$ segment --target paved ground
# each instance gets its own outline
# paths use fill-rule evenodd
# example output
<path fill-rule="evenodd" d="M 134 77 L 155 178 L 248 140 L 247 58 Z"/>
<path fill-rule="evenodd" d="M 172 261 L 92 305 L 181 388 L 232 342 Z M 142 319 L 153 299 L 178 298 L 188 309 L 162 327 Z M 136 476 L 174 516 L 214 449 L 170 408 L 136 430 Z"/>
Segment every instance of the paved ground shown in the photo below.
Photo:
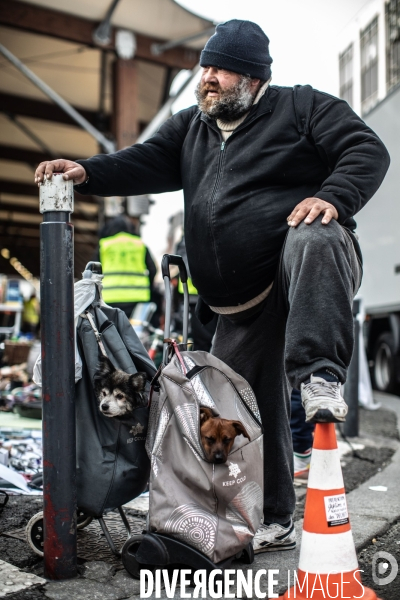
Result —
<path fill-rule="evenodd" d="M 396 557 L 400 564 L 400 446 L 397 423 L 400 423 L 400 398 L 380 394 L 377 398 L 383 406 L 376 412 L 360 411 L 360 437 L 350 441 L 356 449 L 353 453 L 346 442 L 340 441 L 341 453 L 349 448 L 349 452 L 341 457 L 353 534 L 365 585 L 375 590 L 381 600 L 400 600 L 400 574 L 393 578 Z M 44 575 L 42 561 L 20 538 L 4 536 L 4 533 L 18 531 L 25 526 L 31 516 L 41 509 L 41 498 L 12 497 L 0 517 L 0 559 L 7 562 L 0 565 L 0 599 L 8 591 L 6 598 L 22 600 L 117 600 L 126 598 L 131 600 L 139 598 L 139 582 L 135 581 L 121 568 L 121 564 L 110 557 L 96 562 L 86 562 L 80 566 L 80 577 L 74 581 L 45 583 L 32 577 Z M 274 590 L 283 593 L 287 586 L 287 574 L 298 567 L 299 548 L 293 551 L 258 555 L 251 567 L 254 573 L 259 569 L 279 569 L 278 582 Z M 300 540 L 301 536 L 306 487 L 297 486 L 296 528 Z M 1 586 L 1 568 L 6 571 L 13 566 L 21 570 L 13 573 L 9 587 Z M 145 516 L 145 499 L 137 510 L 130 510 L 131 518 L 137 525 Z M 235 563 L 235 568 L 247 570 L 247 566 Z M 262 588 L 267 592 L 266 578 L 262 578 Z M 23 582 L 23 573 L 29 574 L 31 578 Z M 104 542 L 98 529 L 99 544 Z M 20 574 L 19 587 L 13 588 Z M 174 597 L 181 598 L 179 588 Z M 160 597 L 168 597 L 163 589 Z M 99 526 L 92 524 L 92 533 Z M 9 593 L 12 589 L 19 589 L 16 593 Z M 378 554 L 383 552 L 390 553 L 390 556 Z M 392 578 L 393 582 L 382 585 Z"/>
<path fill-rule="evenodd" d="M 400 450 L 398 450 L 387 468 L 380 472 L 367 483 L 372 486 L 383 486 L 388 488 L 387 492 L 375 492 L 374 502 L 370 502 L 369 493 L 362 498 L 353 498 L 359 503 L 359 507 L 354 506 L 354 512 L 360 520 L 367 515 L 366 526 L 369 530 L 369 543 L 372 534 L 372 543 L 364 544 L 359 553 L 359 567 L 364 570 L 363 580 L 365 585 L 373 589 L 382 600 L 400 600 L 400 574 L 397 570 L 397 562 L 400 567 Z M 393 411 L 397 416 L 399 427 L 400 425 L 400 398 L 391 396 L 375 394 L 377 398 L 385 408 Z M 372 520 L 376 520 L 377 525 L 373 527 Z M 363 490 L 361 486 L 359 496 Z M 390 553 L 388 556 L 381 553 Z M 353 507 L 349 506 L 351 512 Z"/>

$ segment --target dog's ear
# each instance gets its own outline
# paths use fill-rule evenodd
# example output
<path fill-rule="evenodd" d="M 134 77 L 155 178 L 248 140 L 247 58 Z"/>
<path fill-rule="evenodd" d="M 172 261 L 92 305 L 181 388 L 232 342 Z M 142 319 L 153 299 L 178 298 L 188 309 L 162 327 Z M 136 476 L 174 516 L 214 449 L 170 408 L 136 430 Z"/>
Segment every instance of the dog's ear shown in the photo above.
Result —
<path fill-rule="evenodd" d="M 98 397 L 102 389 L 106 383 L 111 374 L 116 371 L 114 367 L 109 359 L 103 355 L 101 355 L 97 369 L 94 376 L 93 381 L 95 392 Z"/>
<path fill-rule="evenodd" d="M 245 428 L 243 424 L 239 421 L 232 421 L 232 424 L 236 431 L 236 435 L 240 435 L 241 434 L 245 437 L 250 441 L 250 437 Z"/>
<path fill-rule="evenodd" d="M 146 373 L 142 372 L 139 372 L 131 375 L 130 374 L 129 381 L 133 388 L 134 392 L 141 392 L 145 390 L 147 379 Z"/>
<path fill-rule="evenodd" d="M 111 373 L 115 372 L 115 368 L 107 356 L 101 355 L 99 362 L 99 367 L 98 371 L 100 371 L 101 375 L 104 376 L 110 375 Z"/>
<path fill-rule="evenodd" d="M 201 407 L 200 410 L 200 422 L 201 424 L 205 423 L 208 419 L 215 417 L 214 416 L 212 412 L 209 408 Z"/>

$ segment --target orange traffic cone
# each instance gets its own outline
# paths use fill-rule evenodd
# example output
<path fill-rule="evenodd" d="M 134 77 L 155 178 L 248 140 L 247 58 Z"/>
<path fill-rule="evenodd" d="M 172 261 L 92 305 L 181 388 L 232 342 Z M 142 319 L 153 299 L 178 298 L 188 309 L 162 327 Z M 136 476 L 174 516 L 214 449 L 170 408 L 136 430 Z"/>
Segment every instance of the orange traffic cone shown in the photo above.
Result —
<path fill-rule="evenodd" d="M 334 423 L 316 424 L 309 476 L 298 571 L 293 586 L 281 598 L 285 600 L 291 599 L 304 600 L 320 600 L 328 598 L 345 598 L 367 600 L 378 600 L 374 591 L 362 585 L 353 538 L 349 521 L 335 428 Z"/>

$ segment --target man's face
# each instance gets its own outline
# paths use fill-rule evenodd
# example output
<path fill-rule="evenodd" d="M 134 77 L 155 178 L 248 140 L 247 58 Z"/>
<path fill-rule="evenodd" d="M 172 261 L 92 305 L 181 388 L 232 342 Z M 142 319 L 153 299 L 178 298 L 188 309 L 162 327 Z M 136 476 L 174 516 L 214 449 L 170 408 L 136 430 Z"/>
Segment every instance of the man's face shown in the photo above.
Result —
<path fill-rule="evenodd" d="M 200 110 L 210 117 L 227 121 L 234 121 L 250 109 L 260 85 L 260 80 L 250 78 L 250 77 L 214 67 L 204 67 L 201 80 L 198 85 L 196 91 L 196 97 Z"/>

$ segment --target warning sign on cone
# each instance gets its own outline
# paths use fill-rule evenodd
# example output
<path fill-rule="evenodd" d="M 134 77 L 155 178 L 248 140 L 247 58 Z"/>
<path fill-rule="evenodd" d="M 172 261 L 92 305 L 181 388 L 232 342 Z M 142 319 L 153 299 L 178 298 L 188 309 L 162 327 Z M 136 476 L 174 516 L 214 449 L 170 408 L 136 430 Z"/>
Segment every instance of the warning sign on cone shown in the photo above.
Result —
<path fill-rule="evenodd" d="M 374 591 L 362 585 L 355 547 L 350 524 L 334 423 L 316 425 L 308 483 L 298 571 L 293 586 L 281 598 L 285 600 L 293 599 L 302 600 L 321 600 L 325 598 L 378 600 Z"/>

